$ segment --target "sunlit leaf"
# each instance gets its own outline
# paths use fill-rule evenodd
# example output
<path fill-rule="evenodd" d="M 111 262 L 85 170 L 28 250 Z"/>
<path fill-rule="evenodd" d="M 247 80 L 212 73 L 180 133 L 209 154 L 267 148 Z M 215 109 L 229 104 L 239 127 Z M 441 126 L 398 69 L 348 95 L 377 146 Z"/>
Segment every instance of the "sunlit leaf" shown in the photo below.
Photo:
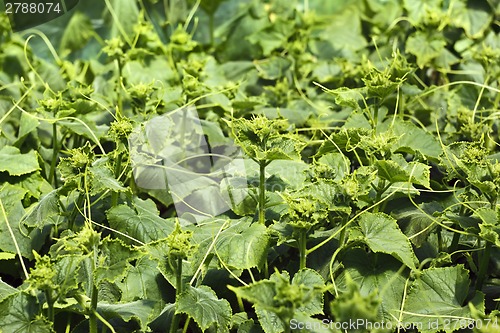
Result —
<path fill-rule="evenodd" d="M 403 311 L 403 315 L 404 322 L 412 322 L 422 326 L 422 332 L 434 332 L 437 330 L 442 330 L 446 332 L 453 332 L 460 327 L 460 322 L 456 321 L 450 320 L 450 324 L 447 324 L 449 318 L 471 318 L 470 308 L 465 301 L 467 297 L 470 283 L 468 272 L 461 264 L 457 266 L 441 268 L 433 268 L 425 270 L 413 283 L 408 294 Z M 484 309 L 484 296 L 481 292 L 477 292 L 470 302 L 480 309 Z"/>
<path fill-rule="evenodd" d="M 410 268 L 412 269 L 416 269 L 416 258 L 411 245 L 407 237 L 402 233 L 394 219 L 384 214 L 380 213 L 375 214 L 371 213 L 365 213 L 361 215 L 359 223 L 362 231 L 365 237 L 365 241 L 372 251 L 379 253 L 383 253 L 390 254 Z"/>
<path fill-rule="evenodd" d="M 125 205 L 119 205 L 112 208 L 107 212 L 108 219 L 111 227 L 116 229 L 142 242 L 147 243 L 153 241 L 158 240 L 167 236 L 171 233 L 174 227 L 173 221 L 164 219 L 158 216 L 158 212 L 156 206 L 153 201 L 135 198 L 132 207 Z"/>
<path fill-rule="evenodd" d="M 228 326 L 230 325 L 232 311 L 229 302 L 224 299 L 218 299 L 217 296 L 213 290 L 207 286 L 201 286 L 197 288 L 188 286 L 186 290 L 178 296 L 176 309 L 176 313 L 184 313 L 191 317 L 200 327 L 204 331 L 213 325 L 217 328 L 217 332 L 229 332 Z"/>
<path fill-rule="evenodd" d="M 30 173 L 39 170 L 39 167 L 35 151 L 30 151 L 29 153 L 23 154 L 16 148 L 12 146 L 5 146 L 0 149 L 0 159 L 2 162 L 0 165 L 0 171 L 4 171 L 8 172 L 11 176 L 18 176 Z"/>

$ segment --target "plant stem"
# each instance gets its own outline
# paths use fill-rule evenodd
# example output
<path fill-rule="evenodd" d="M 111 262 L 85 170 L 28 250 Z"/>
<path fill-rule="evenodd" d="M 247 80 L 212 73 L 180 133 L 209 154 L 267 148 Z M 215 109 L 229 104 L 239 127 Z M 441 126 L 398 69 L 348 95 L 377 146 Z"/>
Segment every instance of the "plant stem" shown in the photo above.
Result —
<path fill-rule="evenodd" d="M 56 172 L 56 167 L 59 150 L 58 152 L 58 145 L 57 126 L 55 122 L 52 127 L 53 149 L 51 164 L 48 182 L 50 183 L 54 182 L 54 187 L 57 188 L 58 186 Z"/>
<path fill-rule="evenodd" d="M 388 185 L 386 185 L 385 181 L 383 178 L 380 182 L 378 188 L 377 186 L 377 191 L 376 195 L 375 202 L 379 202 L 380 201 L 383 194 L 390 186 L 390 184 Z M 380 205 L 376 205 L 373 209 L 373 212 L 376 213 L 379 211 L 380 207 Z"/>
<path fill-rule="evenodd" d="M 301 230 L 300 233 L 299 243 L 300 263 L 299 269 L 301 270 L 306 268 L 307 248 L 307 231 L 305 230 Z"/>
<path fill-rule="evenodd" d="M 54 303 L 52 297 L 52 290 L 48 289 L 45 290 L 46 301 L 48 305 L 47 313 L 47 317 L 49 321 L 53 323 L 54 321 Z"/>
<path fill-rule="evenodd" d="M 340 231 L 339 242 L 339 248 L 343 246 L 346 242 L 346 228 L 342 228 L 341 232 Z M 342 224 L 341 222 L 342 227 L 348 222 L 346 219 L 342 219 Z"/>
<path fill-rule="evenodd" d="M 167 0 L 163 0 L 164 11 L 166 22 L 167 22 L 171 19 L 171 15 L 169 15 L 170 7 L 169 1 Z"/>
<path fill-rule="evenodd" d="M 91 293 L 91 304 L 89 322 L 89 329 L 90 333 L 98 333 L 97 326 L 97 319 L 96 312 L 97 314 L 98 294 L 98 289 L 95 280 L 94 274 L 92 272 L 92 277 L 93 285 Z M 95 271 L 98 258 L 98 249 L 96 244 L 94 244 L 93 249 L 93 254 L 91 267 L 92 266 L 93 268 L 94 273 Z"/>
<path fill-rule="evenodd" d="M 178 257 L 177 259 L 176 276 L 176 300 L 182 292 L 182 257 Z M 178 314 L 174 314 L 174 316 L 172 320 L 172 324 L 170 328 L 170 333 L 175 333 L 177 330 L 179 326 L 180 320 L 180 315 Z"/>
<path fill-rule="evenodd" d="M 122 116 L 123 104 L 122 102 L 121 89 L 122 71 L 122 63 L 120 59 L 117 59 L 118 74 L 116 87 L 117 101 L 117 116 L 120 117 Z"/>
<path fill-rule="evenodd" d="M 264 161 L 260 161 L 259 163 L 260 167 L 260 171 L 259 190 L 259 223 L 263 225 L 265 225 L 265 174 L 266 162 Z"/>
<path fill-rule="evenodd" d="M 404 119 L 405 101 L 403 97 L 403 95 L 402 91 L 399 86 L 398 88 L 398 92 L 399 110 L 399 113 L 397 109 L 396 112 L 398 112 L 400 120 L 404 120 Z"/>
<path fill-rule="evenodd" d="M 375 135 L 377 132 L 378 119 L 379 109 L 379 101 L 377 98 L 377 101 L 374 106 L 374 116 L 373 120 L 374 122 L 373 127 Z"/>
<path fill-rule="evenodd" d="M 458 248 L 459 243 L 460 239 L 460 233 L 456 232 L 455 232 L 453 236 L 453 238 L 448 250 L 449 253 L 451 253 L 457 250 Z"/>
<path fill-rule="evenodd" d="M 289 321 L 285 320 L 282 319 L 285 329 L 284 332 L 286 333 L 290 333 L 291 331 L 291 326 L 290 328 L 291 324 L 290 326 Z"/>
<path fill-rule="evenodd" d="M 183 330 L 183 333 L 187 333 L 187 329 L 189 328 L 190 319 L 191 319 L 189 316 L 185 322 Z"/>
<path fill-rule="evenodd" d="M 438 250 L 439 252 L 443 252 L 444 247 L 443 244 L 442 233 L 442 229 L 443 228 L 439 227 L 437 229 Z"/>
<path fill-rule="evenodd" d="M 67 317 L 67 321 L 65 331 L 64 333 L 70 333 L 71 329 L 71 322 L 72 316 L 72 312 L 68 312 Z"/>
<path fill-rule="evenodd" d="M 74 202 L 74 207 L 72 211 L 70 217 L 69 215 L 68 228 L 69 230 L 73 230 L 76 217 L 79 210 L 79 209 L 77 208 L 82 206 L 84 201 L 84 197 L 82 193 L 80 192 L 79 191 L 78 197 L 75 203 Z"/>
<path fill-rule="evenodd" d="M 89 329 L 90 333 L 98 333 L 97 324 L 97 318 L 93 312 L 92 310 L 98 311 L 97 310 L 98 296 L 98 290 L 96 285 L 94 284 L 93 289 L 92 287 L 91 301 L 91 312 L 89 320 Z"/>
<path fill-rule="evenodd" d="M 180 137 L 181 155 L 182 167 L 188 169 L 188 164 L 186 158 L 187 157 L 186 152 L 186 136 L 190 134 L 186 132 L 190 129 L 187 126 L 187 114 L 188 110 L 184 109 L 183 111 L 182 109 L 182 120 L 180 125 L 179 123 L 180 131 L 181 129 Z"/>
<path fill-rule="evenodd" d="M 169 333 L 176 333 L 178 329 L 180 321 L 180 315 L 176 313 L 173 318 Z"/>
<path fill-rule="evenodd" d="M 118 180 L 119 176 L 120 176 L 122 160 L 122 154 L 118 152 L 118 148 L 117 146 L 116 160 L 114 168 L 114 175 L 117 180 Z M 111 198 L 112 202 L 111 203 L 112 207 L 115 207 L 117 205 L 118 201 L 118 192 L 113 192 Z"/>
<path fill-rule="evenodd" d="M 214 31 L 214 14 L 216 13 L 213 13 L 209 15 L 209 26 L 210 40 L 210 44 L 211 48 L 213 48 L 215 44 Z"/>
<path fill-rule="evenodd" d="M 182 257 L 178 257 L 180 258 L 177 258 L 177 263 L 176 282 L 176 294 L 178 295 L 183 292 L 182 291 L 183 287 L 182 282 Z"/>
<path fill-rule="evenodd" d="M 490 259 L 490 255 L 492 246 L 492 242 L 486 241 L 486 244 L 485 249 L 481 257 L 479 271 L 476 283 L 476 290 L 481 290 L 486 276 L 486 274 Z"/>
<path fill-rule="evenodd" d="M 237 295 L 237 301 L 240 312 L 245 312 L 244 305 L 242 299 L 242 298 Z"/>

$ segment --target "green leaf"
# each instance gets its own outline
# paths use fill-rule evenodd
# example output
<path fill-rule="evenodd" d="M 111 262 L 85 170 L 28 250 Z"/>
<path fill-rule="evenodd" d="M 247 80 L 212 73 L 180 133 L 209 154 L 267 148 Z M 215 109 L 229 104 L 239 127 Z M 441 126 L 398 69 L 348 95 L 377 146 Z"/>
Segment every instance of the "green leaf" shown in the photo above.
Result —
<path fill-rule="evenodd" d="M 5 215 L 2 209 L 0 209 L 0 250 L 12 253 L 17 253 L 17 245 L 19 248 L 21 255 L 29 259 L 33 259 L 32 249 L 37 250 L 43 241 L 43 235 L 41 231 L 37 229 L 29 232 L 21 222 L 25 215 L 25 211 L 22 202 L 22 200 L 27 192 L 26 190 L 9 184 L 2 187 L 0 193 L 0 203 L 5 211 Z"/>
<path fill-rule="evenodd" d="M 94 32 L 92 26 L 90 18 L 86 15 L 80 12 L 75 12 L 72 16 L 68 24 L 64 30 L 60 45 L 60 50 L 67 50 L 71 52 L 77 50 L 82 49 L 92 36 Z"/>
<path fill-rule="evenodd" d="M 17 256 L 13 253 L 5 252 L 0 252 L 0 260 L 10 260 L 15 258 Z"/>
<path fill-rule="evenodd" d="M 266 227 L 260 224 L 252 223 L 246 220 L 231 223 L 230 227 L 221 232 L 217 240 L 215 248 L 220 259 L 224 263 L 230 267 L 238 269 L 249 269 L 255 267 L 261 267 L 266 262 L 269 243 L 269 236 Z"/>
<path fill-rule="evenodd" d="M 170 327 L 175 314 L 175 312 L 176 304 L 172 303 L 168 303 L 161 311 L 159 315 L 152 319 L 148 326 L 155 331 L 161 332 L 163 330 L 167 327 Z"/>
<path fill-rule="evenodd" d="M 450 16 L 453 24 L 463 28 L 468 37 L 474 39 L 482 37 L 491 23 L 492 17 L 491 8 L 486 4 L 480 2 L 474 3 L 457 1 L 453 3 L 453 8 Z"/>
<path fill-rule="evenodd" d="M 99 298 L 99 301 L 105 303 L 114 303 L 125 302 L 125 300 L 121 300 L 121 295 L 120 290 L 115 284 L 108 281 L 103 281 L 97 286 Z"/>
<path fill-rule="evenodd" d="M 370 247 L 371 250 L 377 253 L 383 253 L 390 254 L 410 268 L 414 270 L 416 269 L 415 262 L 417 260 L 413 251 L 411 244 L 406 236 L 402 233 L 397 224 L 396 220 L 382 213 L 375 213 L 366 212 L 360 216 L 359 224 L 364 235 L 366 244 Z"/>
<path fill-rule="evenodd" d="M 355 57 L 355 51 L 363 49 L 368 44 L 362 32 L 362 24 L 361 17 L 362 13 L 359 9 L 360 4 L 358 1 L 355 5 L 347 6 L 342 10 L 335 12 L 328 22 L 330 24 L 319 32 L 319 38 L 331 44 L 331 47 L 338 52 L 344 56 L 348 57 L 350 56 Z"/>
<path fill-rule="evenodd" d="M 47 225 L 54 224 L 58 224 L 58 219 L 61 218 L 60 214 L 62 211 L 60 206 L 58 194 L 57 190 L 54 190 L 42 197 L 35 207 L 31 210 L 23 221 L 24 224 L 29 227 L 35 227 L 41 229 Z"/>
<path fill-rule="evenodd" d="M 107 217 L 111 228 L 118 230 L 142 242 L 147 243 L 167 237 L 174 229 L 174 225 L 173 220 L 166 220 L 158 216 L 159 213 L 153 200 L 143 200 L 139 198 L 134 198 L 132 208 L 126 205 L 119 205 L 112 208 L 107 212 Z"/>
<path fill-rule="evenodd" d="M 371 295 L 379 297 L 380 301 L 378 308 L 378 321 L 387 321 L 395 323 L 395 319 L 399 318 L 399 312 L 404 293 L 406 281 L 406 277 L 404 273 L 400 272 L 401 264 L 398 260 L 385 254 L 368 253 L 362 249 L 356 248 L 346 252 L 342 259 L 342 263 L 345 268 L 340 274 L 336 281 L 342 294 L 349 291 L 348 285 L 349 276 L 359 287 L 359 296 L 366 299 L 371 299 Z M 354 306 L 352 311 L 370 311 L 368 304 L 364 304 L 359 300 L 353 299 L 352 301 Z M 352 315 L 346 314 L 347 318 Z M 358 310 L 354 309 L 359 306 Z"/>
<path fill-rule="evenodd" d="M 310 269 L 305 269 L 296 273 L 290 284 L 288 272 L 279 273 L 277 272 L 272 275 L 269 280 L 262 280 L 247 286 L 237 288 L 228 286 L 239 297 L 245 299 L 254 304 L 260 322 L 263 328 L 266 333 L 279 333 L 285 331 L 285 325 L 288 325 L 288 321 L 295 317 L 295 314 L 300 314 L 304 316 L 310 316 L 323 313 L 323 290 L 325 286 L 323 279 L 320 274 Z"/>
<path fill-rule="evenodd" d="M 366 128 L 359 126 L 355 128 L 343 128 L 338 132 L 333 133 L 328 140 L 326 140 L 323 142 L 318 150 L 317 155 L 320 156 L 327 153 L 334 152 L 338 152 L 339 148 L 343 150 L 351 150 L 357 146 L 362 139 L 362 137 L 369 135 L 371 131 L 367 129 L 371 127 L 364 117 L 360 115 L 366 126 Z"/>
<path fill-rule="evenodd" d="M 158 270 L 156 261 L 149 259 L 146 257 L 142 257 L 137 260 L 134 266 L 128 268 L 125 277 L 122 281 L 116 282 L 121 291 L 121 302 L 130 302 L 139 299 L 143 299 L 158 300 L 162 299 L 162 288 L 166 287 L 160 284 L 161 276 Z"/>
<path fill-rule="evenodd" d="M 341 205 L 338 203 L 340 194 L 339 185 L 336 183 L 327 179 L 328 180 L 320 180 L 312 184 L 308 184 L 300 190 L 304 195 L 308 195 L 315 200 L 319 202 L 329 210 L 332 211 L 344 212 L 349 213 L 351 210 L 351 208 L 345 205 Z"/>
<path fill-rule="evenodd" d="M 120 181 L 115 178 L 112 171 L 107 164 L 105 159 L 100 159 L 93 163 L 93 164 L 89 169 L 92 175 L 92 189 L 91 194 L 95 195 L 105 191 L 106 190 L 110 190 L 114 192 L 123 192 L 128 190 L 122 185 Z"/>
<path fill-rule="evenodd" d="M 378 176 L 389 181 L 390 183 L 401 182 L 406 182 L 411 180 L 409 174 L 399 165 L 395 162 L 390 160 L 378 160 L 375 162 L 378 172 Z"/>
<path fill-rule="evenodd" d="M 26 112 L 22 112 L 21 116 L 19 129 L 18 140 L 23 138 L 27 135 L 33 131 L 38 127 L 40 123 L 37 118 L 36 118 L 32 115 Z"/>
<path fill-rule="evenodd" d="M 325 166 L 331 170 L 332 174 L 327 177 L 333 179 L 338 180 L 342 179 L 345 175 L 349 173 L 351 165 L 350 160 L 346 156 L 341 153 L 336 152 L 328 153 L 323 155 L 318 159 L 317 164 Z"/>
<path fill-rule="evenodd" d="M 263 79 L 270 80 L 276 80 L 286 75 L 287 70 L 288 71 L 292 64 L 290 60 L 282 57 L 272 57 L 267 59 L 256 61 L 254 63 L 260 75 Z"/>
<path fill-rule="evenodd" d="M 415 184 L 421 185 L 431 190 L 430 183 L 430 171 L 431 167 L 422 163 L 418 162 L 412 162 L 406 163 L 401 156 L 401 160 L 403 160 L 404 168 L 409 175 L 412 183 Z"/>
<path fill-rule="evenodd" d="M 498 246 L 500 245 L 500 228 L 498 220 L 497 212 L 490 208 L 483 207 L 474 211 L 473 216 L 477 216 L 483 222 L 479 224 L 480 231 L 479 236 L 484 239 Z"/>
<path fill-rule="evenodd" d="M 439 203 L 434 201 L 432 202 L 419 204 L 417 207 L 408 205 L 394 210 L 392 214 L 398 221 L 401 228 L 405 234 L 416 247 L 421 247 L 429 235 L 435 228 L 438 224 L 435 224 L 433 214 L 436 212 L 443 212 L 443 206 Z"/>
<path fill-rule="evenodd" d="M 264 29 L 255 32 L 250 35 L 246 39 L 252 43 L 261 46 L 264 55 L 267 56 L 271 54 L 273 50 L 281 47 L 286 41 L 290 34 L 293 29 L 292 28 L 291 22 L 286 22 L 280 21 L 274 25 L 270 25 Z"/>
<path fill-rule="evenodd" d="M 27 190 L 28 192 L 26 196 L 28 198 L 40 199 L 44 195 L 50 193 L 53 189 L 52 185 L 50 185 L 46 179 L 41 175 L 41 170 L 36 172 L 32 173 L 18 177 L 16 176 L 11 176 L 8 182 L 13 183 Z"/>
<path fill-rule="evenodd" d="M 248 286 L 237 288 L 235 288 L 228 286 L 238 297 L 245 299 L 250 302 L 253 303 L 260 323 L 265 333 L 279 333 L 284 332 L 285 329 L 284 324 L 277 314 L 280 310 L 276 298 L 277 291 L 275 282 L 268 280 L 262 280 Z"/>
<path fill-rule="evenodd" d="M 341 106 L 349 107 L 355 110 L 359 109 L 359 104 L 363 99 L 362 89 L 352 89 L 343 87 L 332 90 L 327 90 L 327 92 L 333 94 L 335 97 L 335 103 Z"/>
<path fill-rule="evenodd" d="M 276 294 L 275 285 L 274 281 L 266 280 L 261 280 L 250 285 L 243 287 L 236 288 L 229 286 L 229 288 L 235 292 L 238 296 L 247 300 L 252 303 L 253 303 L 262 308 L 271 308 L 276 300 L 274 298 Z"/>
<path fill-rule="evenodd" d="M 86 138 L 86 139 L 90 140 L 97 145 L 100 145 L 99 141 L 108 131 L 109 127 L 106 125 L 97 125 L 95 121 L 91 118 L 87 116 L 83 115 L 78 118 L 80 120 L 61 120 L 57 123 L 67 128 L 71 131 Z"/>
<path fill-rule="evenodd" d="M 414 24 L 416 24 L 422 21 L 428 13 L 430 11 L 440 11 L 440 6 L 441 0 L 405 0 L 403 1 L 405 9 L 408 11 L 408 15 Z"/>
<path fill-rule="evenodd" d="M 441 268 L 433 268 L 425 270 L 412 284 L 405 302 L 403 321 L 409 323 L 415 323 L 423 326 L 422 332 L 434 332 L 442 330 L 448 333 L 460 328 L 460 322 L 452 320 L 455 318 L 471 318 L 470 308 L 465 301 L 468 295 L 469 286 L 470 282 L 469 277 L 469 271 L 465 269 L 461 264 L 457 266 Z M 480 309 L 484 309 L 484 295 L 478 292 L 470 302 L 476 307 Z M 447 320 L 451 323 L 447 325 Z"/>
<path fill-rule="evenodd" d="M 260 326 L 255 323 L 253 319 L 248 319 L 248 316 L 246 312 L 241 312 L 239 313 L 235 313 L 232 318 L 231 327 L 232 331 L 233 330 L 237 328 L 238 329 L 237 333 L 263 333 L 263 332 Z"/>
<path fill-rule="evenodd" d="M 95 271 L 95 277 L 96 283 L 105 280 L 113 283 L 117 280 L 123 278 L 129 266 L 129 262 L 137 258 L 139 255 L 138 251 L 126 245 L 124 245 L 122 241 L 118 239 L 111 239 L 108 235 L 101 243 L 101 247 L 99 253 L 99 261 L 98 266 Z"/>
<path fill-rule="evenodd" d="M 268 311 L 256 306 L 255 312 L 256 312 L 259 322 L 261 326 L 265 333 L 280 333 L 285 332 L 285 324 L 279 317 L 275 312 Z"/>
<path fill-rule="evenodd" d="M 424 186 L 430 189 L 430 167 L 419 162 L 407 162 L 399 154 L 400 158 L 394 157 L 398 161 L 388 160 L 377 160 L 375 164 L 377 168 L 379 177 L 387 180 L 391 183 L 402 182 L 407 182 Z"/>
<path fill-rule="evenodd" d="M 417 60 L 417 65 L 422 68 L 431 64 L 433 60 L 440 56 L 440 55 L 445 49 L 446 43 L 444 39 L 432 38 L 428 36 L 422 32 L 419 31 L 409 37 L 406 42 L 406 51 L 416 56 Z"/>
<path fill-rule="evenodd" d="M 271 148 L 262 154 L 258 153 L 256 157 L 260 160 L 299 160 L 301 156 L 300 155 L 300 150 L 304 147 L 297 138 L 291 136 L 289 137 L 283 135 L 280 139 L 270 140 L 269 141 Z"/>
<path fill-rule="evenodd" d="M 378 320 L 378 315 L 380 304 L 380 298 L 378 295 L 377 290 L 373 290 L 367 295 L 361 295 L 358 284 L 351 278 L 348 272 L 344 272 L 344 280 L 345 290 L 336 296 L 330 304 L 331 313 L 338 322 L 348 322 L 353 319 L 373 322 Z M 360 328 L 364 328 L 362 324 Z"/>
<path fill-rule="evenodd" d="M 200 118 L 200 124 L 203 130 L 203 134 L 207 137 L 207 142 L 213 147 L 224 146 L 233 141 L 225 136 L 221 128 L 218 123 L 208 121 Z"/>
<path fill-rule="evenodd" d="M 404 152 L 412 154 L 419 152 L 429 158 L 438 159 L 440 154 L 442 153 L 442 148 L 440 143 L 434 135 L 410 122 L 397 119 L 393 121 L 386 121 L 383 126 L 381 126 L 380 130 L 385 130 L 389 127 L 391 128 L 395 136 L 399 137 L 399 139 L 393 147 L 394 152 Z"/>
<path fill-rule="evenodd" d="M 52 329 L 53 323 L 48 322 L 39 315 L 40 308 L 37 299 L 33 296 L 19 292 L 9 297 L 0 303 L 0 320 L 2 332 L 37 333 L 51 333 L 56 332 Z"/>
<path fill-rule="evenodd" d="M 12 176 L 18 176 L 30 173 L 36 171 L 40 169 L 35 151 L 31 151 L 25 154 L 21 154 L 18 148 L 11 146 L 5 146 L 0 149 L 0 159 L 2 162 L 0 165 L 0 171 L 4 171 L 8 172 Z"/>
<path fill-rule="evenodd" d="M 171 264 L 171 260 L 168 259 L 168 254 L 171 250 L 168 244 L 169 240 L 165 238 L 157 241 L 146 244 L 142 249 L 151 259 L 157 263 L 157 269 L 170 284 L 172 286 L 176 286 L 177 274 L 176 266 Z M 196 261 L 196 266 L 192 261 L 184 260 L 182 262 L 182 280 L 184 284 L 188 284 L 194 274 L 195 270 L 200 264 L 202 259 L 200 257 L 199 261 Z M 198 255 L 204 257 L 205 253 Z"/>
<path fill-rule="evenodd" d="M 19 290 L 11 286 L 0 279 L 0 302 L 4 301 L 7 298 L 19 292 Z"/>
<path fill-rule="evenodd" d="M 496 246 L 500 246 L 500 237 L 499 239 L 500 231 L 500 227 L 492 225 L 485 224 L 481 224 L 479 225 L 480 231 L 479 236 L 483 239 L 496 245 Z"/>
<path fill-rule="evenodd" d="M 123 69 L 123 76 L 127 79 L 128 83 L 134 86 L 141 84 L 149 84 L 157 80 L 166 82 L 171 80 L 175 75 L 168 62 L 165 58 L 154 58 L 147 65 L 135 60 L 127 61 Z"/>
<path fill-rule="evenodd" d="M 237 143 L 241 145 L 243 151 L 253 159 L 259 161 L 269 161 L 281 159 L 288 160 L 297 160 L 301 157 L 300 152 L 305 146 L 305 144 L 298 135 L 288 133 L 291 127 L 285 119 L 269 119 L 263 116 L 257 116 L 250 120 L 244 118 L 234 119 L 230 121 L 225 120 L 231 127 L 232 133 L 235 137 Z"/>
<path fill-rule="evenodd" d="M 112 10 L 114 13 L 109 15 L 108 18 L 111 24 L 111 30 L 110 34 L 112 38 L 113 37 L 120 36 L 126 40 L 132 37 L 134 30 L 133 31 L 134 25 L 132 24 L 126 24 L 126 22 L 137 22 L 139 14 L 139 10 L 137 6 L 137 3 L 128 1 L 118 0 L 110 0 L 111 9 L 108 6 L 108 12 Z"/>
<path fill-rule="evenodd" d="M 266 174 L 274 175 L 266 180 L 266 186 L 271 185 L 269 189 L 271 191 L 283 191 L 287 188 L 298 189 L 302 187 L 306 179 L 305 171 L 309 168 L 309 165 L 299 159 L 297 160 L 275 160 L 266 167 Z M 257 162 L 252 164 L 253 170 L 249 170 L 247 166 L 247 176 L 255 176 L 258 180 L 259 171 Z M 274 176 L 282 182 L 274 185 L 276 185 L 273 189 L 273 184 L 267 182 Z M 255 174 L 249 172 L 255 170 Z"/>
<path fill-rule="evenodd" d="M 186 290 L 181 293 L 177 299 L 177 304 L 176 313 L 184 313 L 191 317 L 196 322 L 203 332 L 213 325 L 217 326 L 217 332 L 229 332 L 229 326 L 231 322 L 232 311 L 229 302 L 224 299 L 218 299 L 214 291 L 209 286 L 201 286 L 197 288 L 188 285 Z"/>
<path fill-rule="evenodd" d="M 296 273 L 292 279 L 292 285 L 299 286 L 300 289 L 306 290 L 306 293 L 309 297 L 308 301 L 304 303 L 297 308 L 297 311 L 304 314 L 308 316 L 323 314 L 323 293 L 322 289 L 325 285 L 324 281 L 321 275 L 317 272 L 311 269 L 302 269 Z"/>
<path fill-rule="evenodd" d="M 480 218 L 483 223 L 486 224 L 490 225 L 494 225 L 498 224 L 498 217 L 497 212 L 493 209 L 485 207 L 483 207 L 474 211 L 474 215 Z"/>
<path fill-rule="evenodd" d="M 404 15 L 403 14 L 403 8 L 401 5 L 399 0 L 375 0 L 368 3 L 372 11 L 373 10 L 376 14 L 370 18 L 370 22 L 371 22 L 377 26 L 384 26 Z"/>
<path fill-rule="evenodd" d="M 66 255 L 58 258 L 54 264 L 54 271 L 56 272 L 54 280 L 54 284 L 58 286 L 60 294 L 64 296 L 68 295 L 70 292 L 79 290 L 82 281 L 81 266 L 83 265 L 83 261 L 87 258 L 86 256 L 76 255 Z"/>
<path fill-rule="evenodd" d="M 149 318 L 156 314 L 156 302 L 151 300 L 138 300 L 133 302 L 123 303 L 109 304 L 101 302 L 97 303 L 97 310 L 105 319 L 120 318 L 126 322 L 133 320 L 140 324 L 141 330 L 146 331 L 148 327 Z"/>

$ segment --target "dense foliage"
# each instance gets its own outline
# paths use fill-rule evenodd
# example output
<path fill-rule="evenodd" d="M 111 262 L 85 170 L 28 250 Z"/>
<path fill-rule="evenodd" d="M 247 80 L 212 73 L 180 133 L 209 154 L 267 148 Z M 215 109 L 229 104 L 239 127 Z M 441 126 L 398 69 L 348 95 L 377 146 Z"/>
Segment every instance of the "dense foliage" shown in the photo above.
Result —
<path fill-rule="evenodd" d="M 32 30 L 12 34 L 7 16 L 0 16 L 0 332 L 236 332 L 240 333 L 319 332 L 450 332 L 454 331 L 499 332 L 498 305 L 500 294 L 500 134 L 500 0 L 357 0 L 335 1 L 307 0 L 170 0 L 83 1 L 70 13 Z M 224 156 L 239 159 L 245 167 L 232 174 L 233 183 L 191 182 L 186 192 L 167 190 L 161 155 L 174 150 L 181 155 L 200 136 L 210 148 L 210 168 L 224 166 Z M 169 162 L 168 168 L 206 154 L 195 149 Z M 183 124 L 186 119 L 197 125 L 189 137 Z M 221 200 L 230 197 L 229 209 L 220 212 Z M 212 196 L 213 188 L 228 195 Z"/>

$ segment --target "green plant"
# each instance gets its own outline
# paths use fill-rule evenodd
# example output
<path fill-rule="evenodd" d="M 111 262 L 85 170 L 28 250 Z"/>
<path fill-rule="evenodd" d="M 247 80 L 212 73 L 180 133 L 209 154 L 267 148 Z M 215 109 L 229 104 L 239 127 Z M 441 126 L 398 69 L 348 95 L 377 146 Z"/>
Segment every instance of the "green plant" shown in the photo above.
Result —
<path fill-rule="evenodd" d="M 499 140 L 499 1 L 388 0 L 316 1 L 162 1 L 108 0 L 88 6 L 77 5 L 75 11 L 30 31 L 13 33 L 4 14 L 0 18 L 0 332 L 53 332 L 346 332 L 498 332 L 500 167 Z M 183 181 L 189 183 L 179 191 L 174 186 Z M 237 155 L 241 163 L 226 163 Z M 215 178 L 214 168 L 226 177 Z"/>

